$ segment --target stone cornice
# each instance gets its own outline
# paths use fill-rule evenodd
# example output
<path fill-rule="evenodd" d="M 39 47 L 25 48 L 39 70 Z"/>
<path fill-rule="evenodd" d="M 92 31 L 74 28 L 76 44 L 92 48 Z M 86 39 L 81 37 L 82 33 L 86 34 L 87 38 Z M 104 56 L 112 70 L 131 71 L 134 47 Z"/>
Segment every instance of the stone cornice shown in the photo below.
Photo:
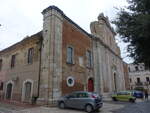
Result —
<path fill-rule="evenodd" d="M 72 20 L 63 13 L 64 12 L 57 7 L 55 6 L 49 6 L 49 7 L 43 10 L 42 13 L 43 14 L 44 14 L 50 10 L 54 9 L 55 10 L 59 12 L 63 17 L 65 19 L 68 21 L 80 30 L 84 33 L 90 38 L 91 38 L 91 34 L 90 34 L 82 28 Z"/>
<path fill-rule="evenodd" d="M 0 51 L 0 55 L 4 55 L 3 54 L 15 49 L 26 43 L 30 42 L 28 41 L 39 39 L 39 40 L 42 39 L 42 31 L 39 32 L 29 37 L 24 38 L 24 39 L 19 42 L 17 42 L 17 43 L 13 45 L 8 47 L 9 48 L 6 48 Z"/>

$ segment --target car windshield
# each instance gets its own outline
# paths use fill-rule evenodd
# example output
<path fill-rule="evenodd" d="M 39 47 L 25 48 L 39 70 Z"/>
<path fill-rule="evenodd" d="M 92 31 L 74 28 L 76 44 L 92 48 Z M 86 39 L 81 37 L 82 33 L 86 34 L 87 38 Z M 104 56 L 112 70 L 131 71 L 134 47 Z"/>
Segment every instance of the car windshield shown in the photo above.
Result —
<path fill-rule="evenodd" d="M 132 95 L 132 93 L 128 91 L 121 91 L 123 92 L 118 92 L 117 95 Z"/>

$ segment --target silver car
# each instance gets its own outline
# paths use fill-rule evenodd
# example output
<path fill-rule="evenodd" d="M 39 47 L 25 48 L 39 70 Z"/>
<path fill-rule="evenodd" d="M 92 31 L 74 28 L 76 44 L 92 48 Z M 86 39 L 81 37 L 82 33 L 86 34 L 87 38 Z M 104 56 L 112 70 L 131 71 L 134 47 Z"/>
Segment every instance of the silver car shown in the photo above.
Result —
<path fill-rule="evenodd" d="M 62 109 L 65 108 L 69 108 L 82 109 L 88 112 L 93 112 L 91 111 L 99 110 L 102 106 L 103 105 L 102 100 L 102 96 L 100 96 L 96 93 L 83 91 L 77 91 L 62 97 L 58 100 L 58 107 Z"/>

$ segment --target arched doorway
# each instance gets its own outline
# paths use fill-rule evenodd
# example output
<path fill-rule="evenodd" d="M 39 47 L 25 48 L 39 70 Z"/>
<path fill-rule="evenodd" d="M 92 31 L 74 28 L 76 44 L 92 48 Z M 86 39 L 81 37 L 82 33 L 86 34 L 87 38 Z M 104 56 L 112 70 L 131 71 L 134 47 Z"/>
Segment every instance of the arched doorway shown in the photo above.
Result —
<path fill-rule="evenodd" d="M 88 90 L 89 92 L 93 92 L 94 90 L 94 83 L 93 78 L 89 78 L 88 81 Z"/>
<path fill-rule="evenodd" d="M 117 77 L 115 71 L 114 74 L 114 91 L 117 92 Z"/>
<path fill-rule="evenodd" d="M 6 94 L 6 99 L 11 99 L 12 93 L 12 87 L 13 87 L 12 83 L 8 83 L 7 85 Z"/>
<path fill-rule="evenodd" d="M 25 83 L 25 96 L 24 94 L 25 98 L 24 96 L 25 101 L 30 101 L 31 97 L 31 93 L 32 83 L 28 81 Z"/>

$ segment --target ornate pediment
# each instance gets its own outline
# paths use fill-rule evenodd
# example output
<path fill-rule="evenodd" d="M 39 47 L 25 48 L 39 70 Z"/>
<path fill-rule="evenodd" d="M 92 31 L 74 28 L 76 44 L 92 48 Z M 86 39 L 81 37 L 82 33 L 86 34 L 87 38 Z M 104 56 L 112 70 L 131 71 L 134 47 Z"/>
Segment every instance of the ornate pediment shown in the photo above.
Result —
<path fill-rule="evenodd" d="M 105 37 L 103 35 L 105 31 L 105 27 L 109 28 L 109 29 L 114 35 L 117 33 L 115 33 L 113 28 L 112 28 L 110 24 L 109 19 L 106 15 L 105 17 L 103 13 L 100 13 L 98 17 L 98 21 L 91 22 L 90 26 L 91 30 L 91 33 L 96 36 L 101 37 Z"/>

